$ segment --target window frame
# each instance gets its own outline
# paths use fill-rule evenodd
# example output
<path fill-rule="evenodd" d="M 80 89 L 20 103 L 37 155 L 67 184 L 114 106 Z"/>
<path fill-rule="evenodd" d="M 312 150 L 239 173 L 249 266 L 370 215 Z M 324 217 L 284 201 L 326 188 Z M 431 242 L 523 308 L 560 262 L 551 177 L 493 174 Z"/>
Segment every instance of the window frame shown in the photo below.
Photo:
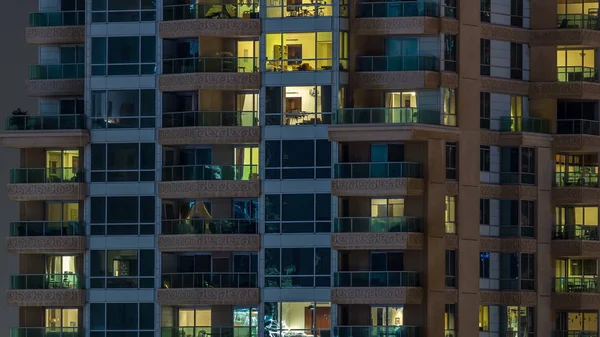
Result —
<path fill-rule="evenodd" d="M 490 262 L 491 256 L 490 252 L 480 252 L 479 271 L 479 278 L 482 279 L 490 279 Z"/>
<path fill-rule="evenodd" d="M 269 234 L 305 234 L 328 233 L 332 232 L 331 201 L 331 194 L 325 193 L 286 193 L 282 194 L 264 194 L 264 212 L 265 216 L 264 225 L 264 233 Z M 313 196 L 314 214 L 313 220 L 283 220 L 284 216 L 284 196 Z M 284 230 L 284 225 L 298 226 L 303 224 L 305 225 L 312 222 L 313 224 L 312 231 L 293 231 Z M 271 219 L 271 212 L 266 209 L 271 205 L 269 199 L 272 197 L 278 198 L 278 205 L 277 206 L 279 213 L 275 218 Z M 329 207 L 327 214 L 328 219 L 319 219 L 319 207 Z M 319 202 L 318 197 L 325 198 L 329 198 L 329 204 L 324 201 Z"/>
<path fill-rule="evenodd" d="M 146 205 L 151 207 L 154 211 L 157 201 L 155 196 L 149 196 L 140 195 L 136 196 L 94 196 L 90 197 L 90 235 L 95 236 L 109 236 L 118 235 L 122 236 L 139 235 L 155 235 L 155 221 L 154 212 L 148 214 L 148 222 L 142 221 L 142 213 L 143 203 L 148 202 L 152 199 L 152 205 Z M 108 214 L 110 213 L 108 209 L 109 205 L 108 198 L 137 198 L 137 210 L 136 221 L 128 222 L 109 222 Z M 100 207 L 98 206 L 94 206 L 93 202 L 101 202 L 103 207 L 102 222 L 97 222 L 92 213 L 94 207 Z M 115 227 L 121 227 L 119 231 L 112 231 L 108 229 L 118 229 Z M 132 229 L 135 228 L 135 231 L 128 232 L 128 229 Z"/>
<path fill-rule="evenodd" d="M 457 203 L 457 197 L 453 196 L 445 196 L 445 234 L 457 234 L 457 223 L 456 219 Z"/>
<path fill-rule="evenodd" d="M 456 261 L 457 259 L 457 255 L 455 250 L 445 250 L 445 284 L 446 288 L 456 288 L 457 282 L 457 265 Z"/>
<path fill-rule="evenodd" d="M 310 288 L 331 287 L 331 247 L 280 247 L 278 248 L 265 248 L 265 269 L 264 282 L 265 288 L 282 288 L 297 287 Z M 284 274 L 283 250 L 301 250 L 313 249 L 313 275 L 297 274 Z M 279 274 L 268 274 L 267 270 L 272 267 L 267 267 L 268 263 L 267 251 L 273 252 L 278 251 L 278 255 L 279 269 Z M 329 259 L 325 259 L 329 265 L 329 268 L 321 268 L 324 270 L 328 270 L 327 273 L 318 273 L 318 265 L 317 250 L 328 251 Z M 291 278 L 312 278 L 312 285 L 308 285 L 304 286 L 300 285 L 295 285 Z M 284 286 L 284 281 L 287 284 Z"/>
<path fill-rule="evenodd" d="M 286 139 L 282 140 L 265 140 L 265 180 L 284 180 L 307 179 L 331 179 L 331 169 L 332 165 L 331 160 L 332 145 L 330 141 L 326 139 Z M 284 159 L 290 157 L 295 153 L 284 154 L 284 142 L 313 142 L 313 165 L 301 166 L 283 166 Z M 319 152 L 326 150 L 318 148 L 320 144 L 328 144 L 328 153 L 325 157 L 329 159 L 329 165 L 318 165 L 319 157 L 324 154 Z M 271 158 L 271 151 L 274 147 L 278 147 L 278 151 L 277 158 Z M 304 176 L 299 175 L 299 173 L 312 171 L 311 173 Z M 271 163 L 272 160 L 276 162 L 278 158 L 279 163 Z M 286 174 L 295 174 L 295 176 L 290 176 Z M 277 152 L 275 148 L 273 151 Z M 298 157 L 304 157 L 300 155 Z"/>
<path fill-rule="evenodd" d="M 133 289 L 150 289 L 155 288 L 155 277 L 154 273 L 155 265 L 155 250 L 151 249 L 103 249 L 98 250 L 90 250 L 90 289 L 120 289 L 124 288 Z M 113 252 L 115 251 L 135 251 L 136 253 L 137 270 L 135 275 L 121 276 L 109 276 L 109 252 Z M 102 261 L 101 265 L 104 266 L 104 270 L 99 270 L 104 272 L 104 276 L 94 275 L 94 262 L 96 262 L 93 256 L 98 253 L 101 253 Z M 151 273 L 144 273 L 142 263 L 146 263 L 142 257 L 142 254 L 147 254 L 152 252 L 151 257 L 152 264 L 150 267 Z M 116 287 L 109 286 L 111 280 L 116 280 Z M 136 287 L 129 287 L 127 286 L 133 279 Z M 125 281 L 123 283 L 118 281 Z"/>
<path fill-rule="evenodd" d="M 140 22 L 148 22 L 157 21 L 157 13 L 156 2 L 151 0 L 138 0 L 138 9 L 109 9 L 109 2 L 112 0 L 91 0 L 91 23 L 117 23 Z M 111 14 L 118 14 L 113 16 L 115 17 L 119 14 L 131 15 L 134 12 L 138 19 L 128 20 L 111 20 Z M 144 1 L 154 5 L 152 6 L 144 5 Z M 100 1 L 105 3 L 103 5 L 99 5 Z"/>
<path fill-rule="evenodd" d="M 519 43 L 511 42 L 510 45 L 510 79 L 523 80 L 523 75 L 524 63 L 523 56 L 524 48 L 523 44 Z"/>
<path fill-rule="evenodd" d="M 488 92 L 480 92 L 480 129 L 491 130 L 491 94 Z"/>
<path fill-rule="evenodd" d="M 265 125 L 273 125 L 290 127 L 291 126 L 322 125 L 332 124 L 332 118 L 334 111 L 333 101 L 334 95 L 333 89 L 331 85 L 319 85 L 315 86 L 306 85 L 302 86 L 269 86 L 265 88 L 266 92 L 265 94 L 267 102 L 264 113 L 265 117 Z M 309 90 L 309 96 L 314 98 L 314 104 L 309 104 L 314 106 L 314 111 L 286 112 L 286 98 L 295 98 L 293 97 L 286 97 L 287 92 L 286 88 L 301 88 Z M 314 118 L 313 123 L 301 122 L 303 123 L 292 124 L 293 117 L 286 117 L 294 113 L 299 113 L 303 121 L 305 117 Z M 281 96 L 277 98 L 281 104 L 276 108 L 271 106 L 269 103 L 272 99 L 271 94 L 275 95 L 278 90 Z M 329 111 L 323 111 L 322 101 L 324 100 L 323 95 L 325 91 L 329 92 Z M 276 111 L 269 111 L 272 109 L 276 109 Z"/>
<path fill-rule="evenodd" d="M 102 76 L 129 76 L 152 75 L 157 75 L 157 36 L 151 35 L 140 35 L 138 36 L 119 36 L 97 37 L 92 37 L 91 46 L 92 51 L 91 66 L 91 77 Z M 138 42 L 137 43 L 138 53 L 137 62 L 121 62 L 117 63 L 109 62 L 109 56 L 111 52 L 109 49 L 109 39 L 122 39 L 124 38 L 137 38 Z M 104 51 L 103 62 L 98 62 L 94 61 L 95 56 L 94 52 L 94 48 L 98 47 L 103 44 L 99 41 L 104 41 L 103 46 Z M 144 45 L 143 41 L 154 41 L 154 52 L 150 55 L 144 55 Z M 115 69 L 124 68 L 130 69 L 137 68 L 137 71 L 115 71 Z M 150 57 L 154 61 L 148 62 L 142 62 L 146 57 Z"/>
<path fill-rule="evenodd" d="M 480 39 L 480 76 L 491 76 L 491 41 L 488 39 Z"/>
<path fill-rule="evenodd" d="M 121 332 L 127 331 L 130 333 L 137 333 L 144 332 L 144 334 L 138 337 L 149 337 L 150 333 L 154 334 L 154 326 L 155 304 L 151 302 L 149 303 L 137 302 L 133 303 L 129 302 L 125 303 L 109 303 L 103 302 L 97 303 L 90 303 L 90 321 L 89 328 L 91 336 L 98 336 L 98 332 L 110 331 Z M 109 308 L 113 305 L 125 305 L 128 304 L 130 305 L 135 304 L 137 309 L 136 317 L 137 315 L 136 329 L 125 328 L 113 329 L 108 329 L 109 322 L 107 312 L 114 312 L 114 308 Z M 151 311 L 149 317 L 142 318 L 142 306 L 147 310 Z M 142 325 L 142 319 L 146 320 L 148 327 Z M 96 328 L 97 324 L 101 324 L 100 328 Z M 96 321 L 101 319 L 103 322 Z M 125 310 L 129 313 L 132 311 Z M 153 328 L 149 328 L 151 324 Z M 99 312 L 96 310 L 102 310 Z"/>
<path fill-rule="evenodd" d="M 92 90 L 90 96 L 91 114 L 89 118 L 91 122 L 91 128 L 96 130 L 115 129 L 147 129 L 156 127 L 156 91 L 153 89 L 124 89 L 122 90 Z M 113 109 L 116 109 L 110 100 L 110 92 L 118 93 L 129 92 L 133 93 L 137 91 L 137 115 L 133 116 L 120 116 L 121 112 L 118 112 L 119 115 L 114 115 Z M 101 107 L 104 107 L 106 111 L 95 111 L 95 107 L 97 103 L 97 99 L 95 95 L 99 95 L 101 102 Z M 135 125 L 132 124 L 131 127 L 121 126 L 121 122 L 135 121 Z M 153 102 L 151 106 L 145 107 L 149 102 Z M 144 95 L 151 95 L 151 97 L 144 97 Z M 117 127 L 110 127 L 114 125 Z"/>
<path fill-rule="evenodd" d="M 104 169 L 93 169 L 94 165 L 90 165 L 91 178 L 91 182 L 152 182 L 156 180 L 156 144 L 154 143 L 94 143 L 90 145 L 91 161 L 94 162 L 94 155 L 95 147 L 98 149 L 103 146 L 104 157 L 103 159 Z M 125 145 L 133 145 L 137 144 L 137 168 L 133 169 L 117 169 L 119 170 L 108 169 L 109 153 L 113 152 L 110 148 L 114 146 L 119 147 Z M 135 173 L 135 179 L 109 179 L 111 174 L 130 174 Z M 146 146 L 152 146 L 152 157 L 147 159 L 143 159 L 143 148 Z M 149 162 L 153 164 L 155 168 L 142 168 L 143 162 Z"/>

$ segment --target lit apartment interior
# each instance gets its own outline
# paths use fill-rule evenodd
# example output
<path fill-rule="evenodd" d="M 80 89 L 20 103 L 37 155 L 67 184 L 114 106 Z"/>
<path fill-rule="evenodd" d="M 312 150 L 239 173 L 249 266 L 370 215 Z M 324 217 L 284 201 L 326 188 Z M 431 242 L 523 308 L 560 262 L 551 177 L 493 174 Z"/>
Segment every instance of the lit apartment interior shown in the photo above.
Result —
<path fill-rule="evenodd" d="M 508 334 L 515 333 L 522 331 L 527 335 L 533 334 L 534 328 L 534 308 L 530 307 L 507 306 L 489 305 L 480 305 L 478 314 L 479 316 L 479 327 L 480 333 L 488 333 L 492 335 L 491 331 L 508 331 Z"/>
<path fill-rule="evenodd" d="M 578 259 L 565 258 L 555 260 L 555 275 L 554 290 L 557 292 L 575 292 L 579 293 L 596 292 L 598 291 L 598 259 Z"/>
<path fill-rule="evenodd" d="M 79 202 L 73 201 L 30 201 L 21 203 L 21 210 L 26 215 L 23 221 L 13 223 L 13 228 L 11 228 L 11 235 L 16 236 L 55 236 L 84 235 L 83 228 L 79 220 L 81 218 Z"/>
<path fill-rule="evenodd" d="M 564 46 L 557 46 L 557 67 L 558 81 L 562 82 L 579 81 L 598 81 L 598 75 L 596 67 L 596 53 L 594 48 L 576 48 Z"/>
<path fill-rule="evenodd" d="M 267 60 L 266 71 L 307 71 L 332 70 L 332 32 L 308 32 L 306 33 L 272 33 L 266 34 L 266 56 Z"/>
<path fill-rule="evenodd" d="M 600 130 L 598 112 L 598 101 L 570 100 L 557 100 L 557 134 L 577 134 L 600 135 Z"/>
<path fill-rule="evenodd" d="M 229 335 L 238 337 L 256 337 L 258 324 L 258 307 L 253 307 L 216 305 L 214 306 L 205 306 L 193 307 L 189 306 L 175 307 L 162 307 L 161 312 L 161 317 L 162 335 L 166 337 L 202 337 L 214 335 Z"/>
<path fill-rule="evenodd" d="M 228 252 L 191 252 L 187 253 L 162 253 L 162 282 L 161 286 L 164 288 L 243 288 L 258 287 L 257 278 L 258 256 L 256 253 L 250 253 L 238 252 L 234 253 Z"/>
<path fill-rule="evenodd" d="M 79 308 L 63 308 L 41 307 L 22 307 L 20 311 L 19 320 L 19 327 L 24 328 L 30 327 L 34 328 L 45 327 L 43 334 L 50 337 L 55 337 L 67 335 L 75 337 L 80 335 L 77 330 L 82 326 L 83 318 L 83 311 Z M 32 329 L 29 333 L 36 330 Z"/>
<path fill-rule="evenodd" d="M 269 18 L 296 17 L 313 17 L 332 16 L 333 14 L 332 0 L 267 0 L 266 5 L 266 17 Z"/>
<path fill-rule="evenodd" d="M 30 148 L 21 150 L 21 164 L 22 170 L 17 170 L 14 177 L 15 183 L 42 183 L 77 182 L 83 178 L 80 168 L 83 164 L 80 160 L 81 154 L 81 150 L 77 149 L 56 149 Z"/>
<path fill-rule="evenodd" d="M 258 203 L 257 199 L 245 198 L 216 198 L 211 200 L 163 200 L 162 223 L 163 234 L 250 234 L 257 233 Z"/>
<path fill-rule="evenodd" d="M 559 186 L 598 186 L 598 154 L 571 154 L 557 153 L 555 156 L 555 161 L 556 183 Z"/>
<path fill-rule="evenodd" d="M 200 180 L 254 180 L 258 179 L 258 172 L 259 154 L 257 145 L 215 145 L 211 146 L 186 146 L 175 148 L 167 147 L 163 147 L 163 181 Z"/>
<path fill-rule="evenodd" d="M 259 1 L 249 0 L 240 2 L 231 0 L 215 1 L 211 2 L 199 0 L 165 0 L 163 5 L 166 12 L 165 17 L 172 16 L 177 19 L 189 19 L 193 18 L 202 19 L 229 19 L 240 18 L 249 19 L 251 18 L 258 19 L 259 5 Z"/>
<path fill-rule="evenodd" d="M 258 92 L 248 91 L 199 90 L 201 91 L 163 93 L 163 127 L 219 126 L 258 126 L 258 116 L 259 96 Z"/>
<path fill-rule="evenodd" d="M 598 206 L 573 206 L 555 207 L 555 219 L 556 223 L 554 237 L 557 239 L 574 239 L 595 240 L 599 240 L 598 231 Z"/>
<path fill-rule="evenodd" d="M 258 70 L 258 65 L 257 60 L 259 53 L 259 45 L 258 40 L 225 38 L 203 36 L 197 39 L 163 39 L 163 52 L 164 68 L 163 73 L 169 74 L 178 73 L 201 72 L 254 72 Z"/>
<path fill-rule="evenodd" d="M 355 197 L 340 197 L 338 201 L 339 209 L 336 231 L 343 232 L 420 232 L 420 227 L 419 218 L 421 215 L 421 197 L 405 196 L 407 197 L 383 198 Z"/>
<path fill-rule="evenodd" d="M 293 302 L 264 302 L 264 323 L 265 337 L 277 337 L 281 336 L 300 337 L 331 337 L 331 303 Z"/>
<path fill-rule="evenodd" d="M 570 335 L 581 336 L 597 334 L 598 328 L 598 311 L 569 311 L 567 312 L 557 312 L 555 320 L 555 330 L 560 331 L 564 331 Z"/>
<path fill-rule="evenodd" d="M 557 0 L 557 12 L 559 21 L 558 23 L 560 28 L 579 28 L 596 30 L 600 27 L 598 19 L 598 12 L 599 4 L 598 0 Z"/>
<path fill-rule="evenodd" d="M 267 87 L 266 92 L 266 103 L 265 116 L 267 125 L 307 125 L 321 124 L 331 122 L 332 105 L 331 98 L 331 86 L 298 86 L 290 87 Z"/>
<path fill-rule="evenodd" d="M 83 280 L 80 275 L 83 268 L 83 260 L 80 255 L 57 255 L 29 254 L 21 257 L 20 262 L 20 274 L 12 277 L 16 278 L 15 282 L 16 289 L 79 289 L 83 284 Z"/>

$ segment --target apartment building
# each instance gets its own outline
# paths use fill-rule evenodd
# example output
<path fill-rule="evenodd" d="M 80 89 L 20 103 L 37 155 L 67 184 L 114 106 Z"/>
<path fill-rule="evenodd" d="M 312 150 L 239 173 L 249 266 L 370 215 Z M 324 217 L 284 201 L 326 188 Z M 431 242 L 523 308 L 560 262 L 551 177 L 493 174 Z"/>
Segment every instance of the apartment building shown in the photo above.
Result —
<path fill-rule="evenodd" d="M 10 328 L 11 337 L 531 337 L 598 337 L 600 238 L 599 234 L 600 76 L 600 21 L 598 0 L 438 0 L 416 1 L 316 0 L 206 0 L 39 0 L 37 13 L 30 13 L 25 42 L 37 46 L 38 63 L 31 65 L 25 88 L 37 109 L 13 111 L 0 134 L 0 146 L 20 150 L 20 161 L 12 163 L 7 198 L 19 202 L 19 211 L 9 222 L 8 252 L 19 256 L 18 272 L 10 277 L 7 304 L 18 308 L 19 315 Z"/>

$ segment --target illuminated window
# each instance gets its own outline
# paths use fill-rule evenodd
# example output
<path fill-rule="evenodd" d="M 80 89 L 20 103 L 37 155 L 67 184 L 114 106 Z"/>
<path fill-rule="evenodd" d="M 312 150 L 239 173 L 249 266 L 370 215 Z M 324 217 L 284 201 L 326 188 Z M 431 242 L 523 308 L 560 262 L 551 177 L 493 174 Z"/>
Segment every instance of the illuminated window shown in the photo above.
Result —
<path fill-rule="evenodd" d="M 488 332 L 489 330 L 489 306 L 481 306 L 480 304 L 479 309 L 479 331 L 483 331 Z"/>
<path fill-rule="evenodd" d="M 332 50 L 332 32 L 310 33 L 302 33 L 266 34 L 266 54 L 267 60 L 266 71 L 310 71 L 331 70 L 333 57 Z"/>
<path fill-rule="evenodd" d="M 456 204 L 454 196 L 445 196 L 445 232 L 448 234 L 456 234 Z"/>

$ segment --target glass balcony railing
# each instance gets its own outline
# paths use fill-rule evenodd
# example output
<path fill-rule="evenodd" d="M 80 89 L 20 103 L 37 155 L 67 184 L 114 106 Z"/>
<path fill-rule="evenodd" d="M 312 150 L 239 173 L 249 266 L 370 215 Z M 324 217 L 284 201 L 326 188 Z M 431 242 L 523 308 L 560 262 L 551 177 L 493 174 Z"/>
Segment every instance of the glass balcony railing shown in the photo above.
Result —
<path fill-rule="evenodd" d="M 382 17 L 421 17 L 425 16 L 430 17 L 439 17 L 439 10 L 440 8 L 439 3 L 422 1 L 411 1 L 409 2 L 360 2 L 358 5 L 358 10 L 357 17 L 369 18 Z"/>
<path fill-rule="evenodd" d="M 356 71 L 361 72 L 376 72 L 399 71 L 439 71 L 439 61 L 437 57 L 433 56 L 357 56 Z"/>
<path fill-rule="evenodd" d="M 526 132 L 547 134 L 551 133 L 550 121 L 545 119 L 525 117 L 503 117 L 499 119 L 488 119 L 484 118 L 480 119 L 480 125 L 482 129 L 486 129 L 503 132 Z"/>
<path fill-rule="evenodd" d="M 39 289 L 83 289 L 85 284 L 84 277 L 76 274 L 23 274 L 19 275 L 11 275 L 10 282 L 10 289 L 16 290 Z"/>
<path fill-rule="evenodd" d="M 334 219 L 334 231 L 338 233 L 349 233 L 353 232 L 357 233 L 374 232 L 372 233 L 393 232 L 412 232 L 417 233 L 421 232 L 421 219 L 417 217 L 398 216 L 400 217 L 346 217 Z"/>
<path fill-rule="evenodd" d="M 258 333 L 258 329 L 256 326 L 250 327 L 239 326 L 233 327 L 207 327 L 197 326 L 193 327 L 189 326 L 184 326 L 180 327 L 161 327 L 161 337 L 176 337 L 195 336 L 202 337 L 200 336 L 221 337 L 256 337 Z M 264 335 L 268 336 L 268 332 Z"/>
<path fill-rule="evenodd" d="M 163 288 L 257 288 L 257 273 L 164 273 L 161 275 Z"/>
<path fill-rule="evenodd" d="M 576 331 L 572 330 L 564 331 L 558 331 L 556 330 L 552 332 L 552 337 L 598 337 L 599 335 L 597 331 Z"/>
<path fill-rule="evenodd" d="M 598 69 L 590 67 L 578 66 L 558 66 L 557 69 L 558 82 L 598 82 Z"/>
<path fill-rule="evenodd" d="M 340 326 L 334 327 L 334 336 L 337 337 L 421 337 L 421 327 L 404 325 L 391 325 L 387 326 Z"/>
<path fill-rule="evenodd" d="M 10 328 L 9 337 L 85 337 L 85 331 L 83 328 L 75 327 L 55 327 L 51 328 L 45 327 L 21 327 L 17 328 Z"/>
<path fill-rule="evenodd" d="M 10 184 L 28 184 L 51 183 L 71 183 L 84 182 L 85 180 L 83 169 L 77 168 L 23 168 L 19 169 L 12 169 L 11 171 Z"/>
<path fill-rule="evenodd" d="M 13 115 L 6 118 L 5 126 L 5 130 L 9 131 L 18 130 L 22 131 L 29 130 L 69 130 L 84 129 L 86 128 L 85 121 L 85 116 L 80 114 L 74 115 L 68 115 L 37 115 L 33 116 L 25 115 Z"/>
<path fill-rule="evenodd" d="M 600 136 L 600 128 L 599 121 L 594 120 L 580 119 L 559 119 L 555 122 L 557 123 L 557 128 L 556 133 L 559 134 L 585 135 L 589 135 Z"/>
<path fill-rule="evenodd" d="M 177 181 L 200 180 L 234 180 L 239 181 L 258 180 L 258 165 L 187 165 L 185 166 L 166 166 L 162 167 L 163 177 L 162 181 Z"/>
<path fill-rule="evenodd" d="M 577 14 L 557 14 L 558 22 L 558 27 L 562 29 L 581 29 L 600 30 L 600 19 L 597 15 Z"/>
<path fill-rule="evenodd" d="M 66 79 L 80 79 L 84 78 L 85 71 L 84 73 L 85 64 L 59 64 L 57 65 L 34 65 L 30 66 L 30 80 L 43 80 Z"/>
<path fill-rule="evenodd" d="M 162 125 L 164 128 L 179 127 L 207 127 L 230 126 L 258 126 L 258 111 L 252 111 L 191 111 L 189 112 L 177 112 L 163 113 L 162 119 L 163 119 Z"/>
<path fill-rule="evenodd" d="M 598 188 L 599 179 L 598 181 L 599 176 L 598 173 L 585 173 L 573 172 L 571 173 L 555 173 L 554 185 L 560 187 L 591 187 Z"/>
<path fill-rule="evenodd" d="M 259 7 L 258 2 L 253 3 L 249 2 L 239 3 L 235 2 L 225 3 L 216 3 L 198 3 L 183 5 L 179 5 L 163 6 L 163 21 L 199 19 L 259 19 Z"/>
<path fill-rule="evenodd" d="M 263 13 L 266 13 L 266 18 L 309 18 L 332 17 L 333 15 L 335 5 L 330 1 L 325 0 L 310 0 L 312 1 L 305 0 L 299 3 L 278 3 L 281 5 L 265 6 Z M 339 5 L 339 17 L 347 17 L 347 6 L 341 2 Z"/>
<path fill-rule="evenodd" d="M 84 227 L 85 229 L 84 223 L 77 221 L 19 221 L 19 222 L 10 222 L 10 235 L 13 237 L 49 236 L 78 236 L 85 235 Z"/>
<path fill-rule="evenodd" d="M 351 108 L 338 110 L 335 120 L 335 124 L 414 124 L 412 123 L 441 125 L 441 115 L 440 111 L 415 108 Z"/>
<path fill-rule="evenodd" d="M 253 219 L 232 219 L 228 220 L 214 219 L 180 219 L 176 220 L 162 220 L 162 235 L 205 234 L 257 234 L 257 220 Z"/>
<path fill-rule="evenodd" d="M 418 272 L 404 271 L 351 271 L 347 272 L 336 272 L 334 275 L 334 287 L 420 287 L 420 278 Z"/>
<path fill-rule="evenodd" d="M 258 72 L 258 60 L 254 57 L 225 57 L 215 56 L 213 57 L 202 57 L 188 58 L 168 59 L 163 61 L 163 74 L 173 74 L 215 72 L 219 73 L 228 72 Z"/>
<path fill-rule="evenodd" d="M 334 178 L 356 178 L 360 179 L 371 178 L 421 178 L 421 166 L 419 163 L 403 162 L 377 163 L 367 162 L 356 162 L 352 163 L 343 163 L 335 164 L 334 169 Z"/>
<path fill-rule="evenodd" d="M 69 26 L 85 26 L 85 11 L 64 11 L 62 12 L 38 12 L 29 14 L 29 27 L 46 27 Z"/>
<path fill-rule="evenodd" d="M 596 241 L 600 240 L 598 226 L 580 225 L 555 225 L 553 228 L 553 240 L 589 240 Z"/>
<path fill-rule="evenodd" d="M 586 278 L 578 277 L 558 277 L 553 279 L 553 291 L 557 293 L 596 293 L 600 292 L 598 286 L 598 280 L 597 276 L 595 277 Z"/>

